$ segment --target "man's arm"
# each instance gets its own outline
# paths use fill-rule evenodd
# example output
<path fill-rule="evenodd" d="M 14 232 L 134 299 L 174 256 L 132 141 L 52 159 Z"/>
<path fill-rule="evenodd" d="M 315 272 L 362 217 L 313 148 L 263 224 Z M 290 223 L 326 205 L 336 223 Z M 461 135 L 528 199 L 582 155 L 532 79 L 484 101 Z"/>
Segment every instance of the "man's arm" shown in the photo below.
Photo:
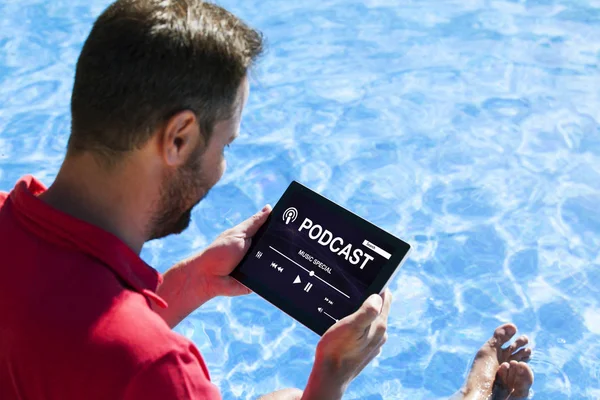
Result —
<path fill-rule="evenodd" d="M 304 392 L 297 389 L 285 389 L 264 396 L 259 400 L 340 400 L 351 381 L 379 354 L 381 347 L 386 341 L 387 322 L 392 298 L 390 292 L 386 290 L 382 296 L 373 295 L 368 298 L 357 312 L 339 321 L 324 334 L 317 346 L 314 365 Z M 221 399 L 218 390 L 198 366 L 198 358 L 185 351 L 173 351 L 146 366 L 129 383 L 124 399 Z"/>
<path fill-rule="evenodd" d="M 165 310 L 153 305 L 153 310 L 159 314 L 167 323 L 170 327 L 174 327 L 188 315 L 203 304 L 216 296 L 236 296 L 250 294 L 249 290 L 229 275 L 242 259 L 248 250 L 253 237 L 266 220 L 271 211 L 271 207 L 267 205 L 262 210 L 238 225 L 222 233 L 213 243 L 200 253 L 175 265 L 163 275 L 163 281 L 156 292 L 170 305 Z"/>
<path fill-rule="evenodd" d="M 337 400 L 341 399 L 349 384 L 380 352 L 382 346 L 387 339 L 387 323 L 392 297 L 390 292 L 386 290 L 382 296 L 373 295 L 368 298 L 357 312 L 341 320 L 334 325 L 323 335 L 317 347 L 315 362 L 305 390 L 290 389 L 279 391 L 263 397 L 259 400 Z"/>
<path fill-rule="evenodd" d="M 301 392 L 301 400 L 340 399 L 350 383 L 379 353 L 387 338 L 386 330 L 391 301 L 391 294 L 387 289 L 383 296 L 373 295 L 368 298 L 357 312 L 339 321 L 324 334 L 317 347 L 313 368 L 304 392 L 292 389 L 272 393 L 263 399 L 275 400 L 296 399 Z M 247 220 L 220 235 L 210 246 L 198 255 L 178 264 L 165 273 L 163 282 L 156 292 L 169 303 L 169 308 L 156 310 L 172 328 L 191 312 L 212 298 L 219 295 L 236 296 L 251 292 L 229 275 L 242 259 L 248 250 L 253 237 L 266 220 L 271 210 L 270 205 Z"/>
<path fill-rule="evenodd" d="M 126 400 L 151 400 L 184 399 L 222 400 L 218 389 L 209 379 L 198 364 L 200 360 L 193 354 L 184 350 L 174 350 L 147 364 L 129 381 L 121 399 Z"/>

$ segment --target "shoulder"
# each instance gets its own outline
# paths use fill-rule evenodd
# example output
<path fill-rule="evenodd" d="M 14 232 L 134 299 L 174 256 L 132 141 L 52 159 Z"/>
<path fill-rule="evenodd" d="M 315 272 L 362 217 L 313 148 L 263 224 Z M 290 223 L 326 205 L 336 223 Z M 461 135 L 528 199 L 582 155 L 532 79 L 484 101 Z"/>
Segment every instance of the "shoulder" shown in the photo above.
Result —
<path fill-rule="evenodd" d="M 9 193 L 0 191 L 0 209 L 4 208 L 5 204 L 6 204 L 9 197 Z"/>

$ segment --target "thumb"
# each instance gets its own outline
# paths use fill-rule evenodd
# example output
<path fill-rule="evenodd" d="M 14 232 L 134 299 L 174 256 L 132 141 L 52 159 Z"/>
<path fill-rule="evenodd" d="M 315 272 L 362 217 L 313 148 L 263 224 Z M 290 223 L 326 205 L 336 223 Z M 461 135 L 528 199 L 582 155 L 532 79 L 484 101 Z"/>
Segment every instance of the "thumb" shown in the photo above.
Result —
<path fill-rule="evenodd" d="M 221 295 L 226 296 L 232 297 L 250 294 L 251 290 L 246 287 L 232 277 L 229 276 L 219 277 L 218 284 L 219 288 L 216 288 Z"/>
<path fill-rule="evenodd" d="M 235 233 L 241 234 L 246 238 L 250 238 L 254 236 L 260 227 L 264 224 L 270 213 L 272 209 L 270 205 L 266 205 L 263 209 L 249 218 L 238 225 L 234 229 Z"/>
<path fill-rule="evenodd" d="M 353 314 L 347 317 L 350 325 L 354 327 L 359 331 L 363 330 L 372 324 L 381 312 L 383 304 L 383 300 L 381 296 L 377 294 L 372 294 L 374 295 L 369 296 L 359 309 Z"/>

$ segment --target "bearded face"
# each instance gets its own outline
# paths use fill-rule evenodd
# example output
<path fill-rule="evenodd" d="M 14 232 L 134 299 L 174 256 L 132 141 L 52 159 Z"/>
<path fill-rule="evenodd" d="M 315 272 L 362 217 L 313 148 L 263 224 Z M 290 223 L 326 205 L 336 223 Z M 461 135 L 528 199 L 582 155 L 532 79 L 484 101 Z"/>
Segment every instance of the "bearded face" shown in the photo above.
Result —
<path fill-rule="evenodd" d="M 202 170 L 202 150 L 199 146 L 190 157 L 189 161 L 177 171 L 164 177 L 161 186 L 159 205 L 152 221 L 150 239 L 158 239 L 173 234 L 177 234 L 182 232 L 189 226 L 191 219 L 191 214 L 193 207 L 199 203 L 206 195 L 210 189 L 216 182 L 211 184 L 210 180 L 208 175 L 215 175 Z"/>

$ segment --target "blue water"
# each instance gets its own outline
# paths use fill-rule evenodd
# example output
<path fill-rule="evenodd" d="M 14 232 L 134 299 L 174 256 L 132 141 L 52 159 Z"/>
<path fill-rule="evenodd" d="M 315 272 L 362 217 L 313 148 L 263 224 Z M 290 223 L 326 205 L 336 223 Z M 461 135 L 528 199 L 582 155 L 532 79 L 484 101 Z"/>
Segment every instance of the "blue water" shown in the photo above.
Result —
<path fill-rule="evenodd" d="M 194 212 L 192 226 L 184 234 L 146 245 L 142 256 L 162 272 L 179 259 L 197 252 L 223 230 L 245 219 L 268 202 L 274 203 L 292 179 L 298 180 L 410 242 L 415 247 L 411 258 L 391 285 L 395 297 L 390 322 L 390 338 L 381 355 L 349 388 L 347 399 L 441 399 L 459 389 L 475 351 L 501 322 L 512 321 L 532 339 L 535 399 L 600 399 L 600 214 L 597 209 L 600 202 L 600 0 L 560 0 L 503 1 L 481 0 L 302 0 L 225 0 L 221 3 L 264 32 L 269 50 L 253 74 L 251 95 L 240 137 L 227 153 L 229 168 L 224 178 Z M 75 61 L 94 19 L 109 2 L 105 0 L 0 0 L 0 189 L 8 191 L 22 174 L 32 173 L 49 185 L 60 166 L 69 132 L 69 100 Z M 185 320 L 176 330 L 192 339 L 201 350 L 225 399 L 249 398 L 287 386 L 305 386 L 318 337 L 253 294 L 244 298 L 214 300 Z"/>

